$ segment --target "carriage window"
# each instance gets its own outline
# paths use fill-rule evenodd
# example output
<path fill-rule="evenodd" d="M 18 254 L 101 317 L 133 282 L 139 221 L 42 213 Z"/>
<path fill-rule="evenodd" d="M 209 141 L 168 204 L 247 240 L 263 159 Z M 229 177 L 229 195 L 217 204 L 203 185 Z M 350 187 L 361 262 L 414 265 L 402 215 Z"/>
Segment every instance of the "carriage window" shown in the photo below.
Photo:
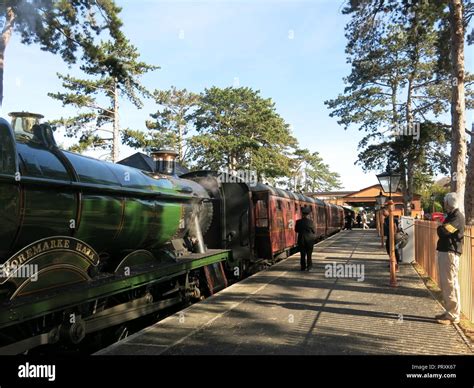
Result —
<path fill-rule="evenodd" d="M 293 230 L 295 225 L 294 224 L 293 215 L 291 211 L 292 210 L 287 210 L 286 221 L 286 229 Z"/>
<path fill-rule="evenodd" d="M 268 212 L 267 205 L 266 201 L 262 200 L 258 200 L 256 204 L 256 227 L 268 227 Z"/>
<path fill-rule="evenodd" d="M 276 219 L 277 224 L 278 228 L 283 228 L 283 205 L 281 200 L 277 200 Z"/>

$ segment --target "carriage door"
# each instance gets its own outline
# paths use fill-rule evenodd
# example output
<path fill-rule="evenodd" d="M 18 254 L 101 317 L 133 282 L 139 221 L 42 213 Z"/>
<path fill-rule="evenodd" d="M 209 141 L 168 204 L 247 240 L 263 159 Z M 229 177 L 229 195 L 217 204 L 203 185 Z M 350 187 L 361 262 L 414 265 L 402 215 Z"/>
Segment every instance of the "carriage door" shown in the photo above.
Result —
<path fill-rule="evenodd" d="M 226 249 L 231 249 L 233 253 L 233 257 L 231 265 L 237 266 L 243 260 L 247 261 L 251 259 L 251 243 L 249 226 L 250 208 L 250 193 L 247 185 L 243 183 L 222 183 L 223 201 L 223 223 L 225 227 L 223 235 Z"/>
<path fill-rule="evenodd" d="M 325 235 L 328 236 L 331 234 L 332 217 L 331 210 L 330 206 L 327 204 L 325 204 L 326 220 L 326 231 Z"/>
<path fill-rule="evenodd" d="M 253 200 L 255 227 L 254 233 L 255 243 L 255 255 L 257 259 L 267 258 L 272 259 L 272 254 L 270 232 L 270 224 L 271 220 L 269 216 L 269 197 L 268 192 L 253 192 L 252 196 Z"/>

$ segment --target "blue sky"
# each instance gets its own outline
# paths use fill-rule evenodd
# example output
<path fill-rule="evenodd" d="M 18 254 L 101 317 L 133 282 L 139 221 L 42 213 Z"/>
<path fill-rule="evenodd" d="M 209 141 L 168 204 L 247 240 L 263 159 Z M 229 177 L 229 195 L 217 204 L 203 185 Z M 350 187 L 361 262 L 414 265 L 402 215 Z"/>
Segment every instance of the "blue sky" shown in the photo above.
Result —
<path fill-rule="evenodd" d="M 344 27 L 348 19 L 340 13 L 344 0 L 285 1 L 281 0 L 200 1 L 118 0 L 118 4 L 123 7 L 122 17 L 126 34 L 142 55 L 142 59 L 162 68 L 142 78 L 148 88 L 168 89 L 171 85 L 197 92 L 213 85 L 223 87 L 235 85 L 251 87 L 260 90 L 263 97 L 270 97 L 275 101 L 277 111 L 290 125 L 301 146 L 319 152 L 332 169 L 340 174 L 345 189 L 354 190 L 376 183 L 375 173 L 364 174 L 359 166 L 353 166 L 357 156 L 357 144 L 363 134 L 356 130 L 345 131 L 331 118 L 323 102 L 343 91 L 343 77 L 349 74 L 344 52 L 345 44 Z M 40 51 L 38 47 L 21 45 L 18 36 L 14 36 L 7 50 L 6 57 L 4 104 L 1 115 L 17 110 L 26 110 L 41 113 L 51 120 L 72 113 L 47 96 L 48 92 L 61 90 L 56 72 L 77 74 L 74 69 L 68 69 L 59 57 Z M 144 128 L 144 122 L 156 108 L 152 101 L 145 101 L 144 109 L 138 110 L 124 100 L 121 107 L 121 127 Z M 467 49 L 467 69 L 472 69 L 472 53 Z M 122 146 L 121 157 L 126 157 L 135 151 Z M 467 117 L 470 128 L 473 115 L 469 112 Z"/>

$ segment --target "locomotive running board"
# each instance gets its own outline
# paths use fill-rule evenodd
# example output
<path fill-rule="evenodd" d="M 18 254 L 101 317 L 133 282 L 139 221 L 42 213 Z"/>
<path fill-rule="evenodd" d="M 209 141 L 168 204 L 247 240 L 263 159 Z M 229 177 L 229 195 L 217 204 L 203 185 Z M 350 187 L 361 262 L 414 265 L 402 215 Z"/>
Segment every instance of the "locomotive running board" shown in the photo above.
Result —
<path fill-rule="evenodd" d="M 84 320 L 85 326 L 85 335 L 110 327 L 139 318 L 157 311 L 165 309 L 182 302 L 182 297 L 176 297 L 151 303 L 148 302 L 146 297 L 118 305 L 105 310 L 89 318 Z M 49 332 L 25 339 L 0 348 L 0 355 L 17 355 L 39 346 L 57 343 L 59 340 L 59 334 L 61 330 L 61 325 L 50 330 Z"/>
<path fill-rule="evenodd" d="M 152 271 L 131 275 L 126 278 L 122 276 L 116 277 L 104 285 L 104 281 L 109 279 L 98 280 L 98 286 L 91 285 L 87 291 L 88 299 L 80 299 L 86 290 L 80 289 L 67 293 L 64 299 L 64 292 L 35 303 L 23 303 L 15 307 L 15 300 L 9 308 L 3 307 L 0 316 L 3 321 L 10 320 L 4 327 L 10 326 L 16 323 L 43 316 L 56 311 L 62 311 L 68 308 L 90 302 L 96 299 L 113 295 L 147 285 L 155 284 L 170 280 L 188 273 L 192 270 L 203 268 L 205 270 L 208 266 L 213 267 L 217 264 L 222 268 L 220 263 L 228 257 L 229 251 L 215 250 L 210 250 L 202 254 L 193 254 L 164 267 L 159 265 Z M 81 316 L 76 318 L 83 323 L 84 335 L 105 329 L 175 305 L 183 301 L 183 295 L 179 295 L 172 298 L 151 302 L 147 296 L 114 306 L 81 320 Z M 57 343 L 60 339 L 62 330 L 67 329 L 67 325 L 59 324 L 47 332 L 15 342 L 0 348 L 0 355 L 11 355 L 20 354 L 38 346 Z M 21 312 L 32 311 L 41 311 L 25 320 Z M 114 292 L 106 292 L 106 290 L 116 285 Z M 71 303 L 71 300 L 79 299 L 78 303 Z M 48 306 L 49 309 L 39 310 L 43 306 Z M 69 300 L 65 305 L 62 300 Z M 168 272 L 164 277 L 164 271 Z M 12 321 L 15 317 L 17 322 Z M 57 305 L 61 306 L 53 309 Z"/>
<path fill-rule="evenodd" d="M 158 264 L 150 268 L 144 269 L 139 272 L 132 269 L 130 275 L 111 275 L 107 277 L 102 276 L 87 283 L 86 288 L 84 283 L 70 286 L 67 293 L 61 287 L 39 299 L 39 295 L 27 296 L 13 300 L 8 304 L 1 306 L 0 311 L 0 329 L 49 314 L 93 301 L 99 298 L 109 297 L 125 291 L 129 291 L 143 286 L 156 284 L 171 280 L 193 270 L 226 260 L 229 254 L 227 250 L 209 250 L 203 254 L 192 254 L 173 263 Z"/>

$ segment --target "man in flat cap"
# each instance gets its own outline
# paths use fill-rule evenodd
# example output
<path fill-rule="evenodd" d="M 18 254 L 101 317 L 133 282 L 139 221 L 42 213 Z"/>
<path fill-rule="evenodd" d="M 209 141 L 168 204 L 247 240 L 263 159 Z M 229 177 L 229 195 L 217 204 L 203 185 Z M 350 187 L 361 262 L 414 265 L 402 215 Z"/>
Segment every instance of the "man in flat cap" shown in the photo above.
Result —
<path fill-rule="evenodd" d="M 310 207 L 304 207 L 302 210 L 302 218 L 296 222 L 295 231 L 298 235 L 298 239 L 297 239 L 301 257 L 301 271 L 306 271 L 304 270 L 310 271 L 312 267 L 312 256 L 313 246 L 316 240 L 316 236 L 314 223 L 310 217 L 311 211 Z"/>

